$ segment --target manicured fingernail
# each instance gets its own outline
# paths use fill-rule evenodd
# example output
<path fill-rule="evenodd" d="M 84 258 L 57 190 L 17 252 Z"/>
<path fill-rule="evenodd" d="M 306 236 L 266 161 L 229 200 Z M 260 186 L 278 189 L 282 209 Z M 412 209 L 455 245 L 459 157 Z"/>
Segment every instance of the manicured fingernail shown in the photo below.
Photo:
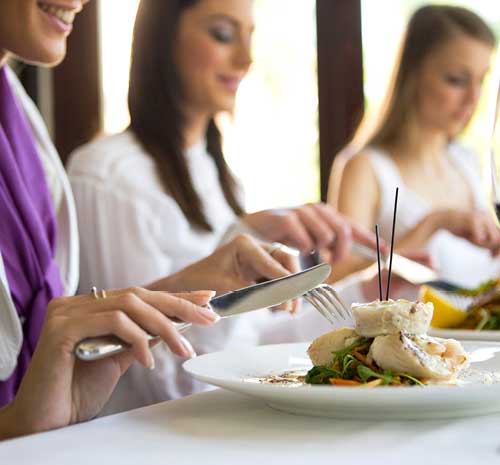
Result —
<path fill-rule="evenodd" d="M 181 337 L 181 341 L 184 347 L 185 351 L 185 355 L 190 358 L 194 358 L 197 355 L 193 348 L 191 344 L 185 337 Z"/>
<path fill-rule="evenodd" d="M 205 317 L 211 321 L 215 323 L 219 321 L 221 317 L 208 306 L 204 307 L 200 307 L 200 308 L 199 312 Z"/>
<path fill-rule="evenodd" d="M 214 297 L 216 295 L 216 291 L 212 290 L 197 290 L 195 291 L 189 291 L 187 292 L 191 295 L 197 295 L 205 297 L 210 298 Z"/>
<path fill-rule="evenodd" d="M 155 368 L 155 360 L 153 355 L 150 351 L 149 355 L 150 361 L 148 367 L 150 370 L 154 370 Z"/>

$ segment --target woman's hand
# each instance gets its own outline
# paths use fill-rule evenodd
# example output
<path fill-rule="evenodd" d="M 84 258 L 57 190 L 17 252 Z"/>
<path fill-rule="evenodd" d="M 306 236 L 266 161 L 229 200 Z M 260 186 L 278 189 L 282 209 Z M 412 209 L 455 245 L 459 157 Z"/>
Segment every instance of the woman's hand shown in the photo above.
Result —
<path fill-rule="evenodd" d="M 243 221 L 266 241 L 278 241 L 291 247 L 295 247 L 303 253 L 309 253 L 314 250 L 322 251 L 322 258 L 332 262 L 341 260 L 349 255 L 353 239 L 372 248 L 376 248 L 376 242 L 373 234 L 353 225 L 347 218 L 335 211 L 332 206 L 322 203 L 315 203 L 289 209 L 262 211 L 244 216 Z M 383 253 L 387 252 L 385 244 L 381 244 Z"/>
<path fill-rule="evenodd" d="M 452 209 L 433 211 L 427 218 L 427 222 L 431 224 L 431 228 L 435 231 L 441 229 L 446 229 L 455 235 L 463 238 L 476 245 L 489 249 L 492 255 L 497 256 L 500 252 L 500 230 L 495 223 L 491 214 L 486 211 L 469 211 Z"/>
<path fill-rule="evenodd" d="M 269 244 L 262 243 L 247 235 L 239 235 L 227 244 L 221 247 L 208 257 L 167 278 L 152 284 L 149 288 L 156 289 L 167 289 L 171 291 L 179 291 L 185 289 L 210 288 L 221 294 L 265 280 L 275 279 L 286 276 L 299 270 L 298 258 L 288 253 L 283 249 L 275 249 Z M 279 307 L 283 309 L 295 310 L 298 304 L 296 301 Z"/>
<path fill-rule="evenodd" d="M 135 360 L 152 369 L 154 362 L 148 344 L 147 333 L 159 335 L 177 355 L 187 357 L 191 355 L 172 323 L 171 317 L 201 325 L 209 325 L 217 320 L 217 315 L 203 306 L 213 297 L 213 291 L 201 291 L 183 295 L 183 298 L 163 292 L 156 292 L 140 288 L 132 288 L 127 290 L 108 291 L 107 297 L 97 300 L 92 296 L 80 296 L 53 300 L 49 305 L 45 322 L 37 348 L 15 399 L 12 403 L 0 411 L 0 438 L 32 433 L 64 426 L 92 418 L 98 414 L 110 396 L 120 377 Z M 130 344 L 131 349 L 111 357 L 93 362 L 84 362 L 75 358 L 74 348 L 83 338 L 112 334 Z"/>

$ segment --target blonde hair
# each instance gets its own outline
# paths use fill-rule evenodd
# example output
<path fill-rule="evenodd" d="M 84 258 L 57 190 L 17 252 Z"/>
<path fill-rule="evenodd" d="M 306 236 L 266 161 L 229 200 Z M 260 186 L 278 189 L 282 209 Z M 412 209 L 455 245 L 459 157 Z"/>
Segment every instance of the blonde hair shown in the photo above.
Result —
<path fill-rule="evenodd" d="M 357 146 L 386 146 L 396 141 L 405 127 L 411 127 L 410 123 L 414 115 L 413 109 L 414 105 L 415 87 L 417 71 L 426 57 L 439 46 L 456 37 L 464 34 L 494 47 L 496 43 L 495 35 L 486 23 L 478 15 L 467 9 L 461 7 L 437 5 L 428 5 L 418 9 L 411 17 L 405 34 L 391 81 L 380 115 L 370 134 L 367 138 L 368 117 L 364 119 L 357 130 L 353 140 Z"/>

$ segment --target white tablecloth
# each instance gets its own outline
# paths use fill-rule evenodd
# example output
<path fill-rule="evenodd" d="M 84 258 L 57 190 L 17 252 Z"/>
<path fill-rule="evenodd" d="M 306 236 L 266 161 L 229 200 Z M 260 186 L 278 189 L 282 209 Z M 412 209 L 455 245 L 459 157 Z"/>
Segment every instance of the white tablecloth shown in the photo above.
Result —
<path fill-rule="evenodd" d="M 38 464 L 63 465 L 123 465 L 127 464 L 142 465 L 164 464 L 209 465 L 343 464 L 424 465 L 441 464 L 500 464 L 500 415 L 485 416 L 466 419 L 432 421 L 378 422 L 347 421 L 292 415 L 270 409 L 263 402 L 222 390 L 218 390 L 103 418 L 68 428 L 0 443 L 0 465 Z"/>

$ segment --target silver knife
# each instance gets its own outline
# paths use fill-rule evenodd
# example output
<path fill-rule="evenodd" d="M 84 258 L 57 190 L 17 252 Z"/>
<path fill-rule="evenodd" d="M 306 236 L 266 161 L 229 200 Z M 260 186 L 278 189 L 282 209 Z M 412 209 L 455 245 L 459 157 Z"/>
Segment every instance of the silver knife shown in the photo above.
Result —
<path fill-rule="evenodd" d="M 331 266 L 324 263 L 285 277 L 250 286 L 213 298 L 209 304 L 210 308 L 223 318 L 255 310 L 274 306 L 301 296 L 323 282 L 331 273 Z M 83 339 L 75 348 L 75 354 L 80 360 L 91 361 L 101 359 L 122 352 L 128 348 L 127 344 L 115 336 L 110 335 L 99 337 Z M 190 327 L 191 323 L 174 323 L 178 331 L 183 331 Z M 158 336 L 148 335 L 150 341 L 158 339 Z"/>
<path fill-rule="evenodd" d="M 393 255 L 392 272 L 408 281 L 409 283 L 420 284 L 436 281 L 438 278 L 436 271 L 426 266 L 395 253 Z M 377 259 L 377 252 L 359 243 L 354 243 L 352 247 L 353 252 L 366 258 L 376 261 Z M 386 267 L 389 257 L 382 257 Z"/>

